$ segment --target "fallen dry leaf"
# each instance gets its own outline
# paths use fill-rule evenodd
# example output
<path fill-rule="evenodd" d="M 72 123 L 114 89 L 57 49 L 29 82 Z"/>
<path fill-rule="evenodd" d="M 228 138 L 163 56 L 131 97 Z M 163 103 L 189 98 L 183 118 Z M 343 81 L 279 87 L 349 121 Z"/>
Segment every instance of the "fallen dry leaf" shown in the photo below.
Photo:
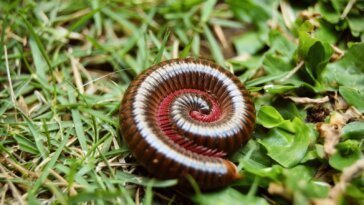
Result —
<path fill-rule="evenodd" d="M 337 205 L 340 198 L 345 191 L 347 186 L 352 180 L 354 178 L 359 175 L 359 174 L 364 172 L 364 159 L 361 159 L 349 167 L 345 168 L 343 171 L 339 181 L 335 185 L 329 192 L 328 197 L 324 199 L 320 199 L 314 200 L 314 205 Z"/>
<path fill-rule="evenodd" d="M 338 94 L 336 91 L 335 93 L 332 97 L 334 100 L 334 105 L 333 103 L 334 110 L 344 110 L 348 109 L 349 106 L 345 100 L 339 95 Z"/>
<path fill-rule="evenodd" d="M 18 101 L 16 103 L 18 107 L 21 111 L 22 112 L 28 116 L 30 115 L 29 107 L 28 106 L 23 96 L 19 96 Z"/>
<path fill-rule="evenodd" d="M 333 155 L 336 151 L 335 147 L 338 143 L 340 138 L 340 134 L 341 128 L 339 131 L 339 126 L 334 124 L 322 123 L 318 123 L 316 127 L 320 134 L 320 136 L 324 138 L 324 148 L 325 154 L 329 156 Z"/>
<path fill-rule="evenodd" d="M 329 123 L 318 123 L 316 126 L 317 130 L 318 130 L 321 137 L 324 138 L 324 150 L 326 155 L 329 156 L 333 155 L 336 151 L 335 147 L 338 143 L 340 141 L 341 131 L 343 127 L 349 120 L 354 119 L 358 119 L 362 118 L 362 117 L 361 113 L 351 106 L 345 113 L 334 112 L 334 113 L 331 117 Z"/>
<path fill-rule="evenodd" d="M 275 195 L 279 195 L 287 199 L 291 199 L 292 198 L 292 194 L 290 190 L 285 187 L 281 184 L 275 183 L 269 183 L 268 192 L 271 194 Z"/>
<path fill-rule="evenodd" d="M 330 97 L 326 96 L 322 98 L 318 98 L 314 99 L 306 97 L 297 97 L 291 96 L 287 96 L 284 98 L 289 99 L 296 103 L 303 104 L 322 104 L 328 102 L 329 102 L 329 98 Z"/>

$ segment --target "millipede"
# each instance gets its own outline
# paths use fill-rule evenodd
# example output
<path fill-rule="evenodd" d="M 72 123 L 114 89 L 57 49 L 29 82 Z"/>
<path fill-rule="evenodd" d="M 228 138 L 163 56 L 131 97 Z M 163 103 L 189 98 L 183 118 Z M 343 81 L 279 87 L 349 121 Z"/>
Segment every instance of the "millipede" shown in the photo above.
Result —
<path fill-rule="evenodd" d="M 121 133 L 128 147 L 138 162 L 150 172 L 155 177 L 165 179 L 178 179 L 181 185 L 189 183 L 186 176 L 190 175 L 202 189 L 212 189 L 224 187 L 240 177 L 236 165 L 225 158 L 235 152 L 248 140 L 253 130 L 255 122 L 255 109 L 248 92 L 238 78 L 230 72 L 211 61 L 203 59 L 186 58 L 168 60 L 155 65 L 141 73 L 131 82 L 124 95 L 120 108 L 120 125 Z"/>

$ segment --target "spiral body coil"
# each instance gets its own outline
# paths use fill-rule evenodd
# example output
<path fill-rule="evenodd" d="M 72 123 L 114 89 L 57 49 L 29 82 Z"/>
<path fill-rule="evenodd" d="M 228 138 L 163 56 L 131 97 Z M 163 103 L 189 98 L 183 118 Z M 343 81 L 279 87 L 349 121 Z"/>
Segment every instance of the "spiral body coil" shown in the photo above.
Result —
<path fill-rule="evenodd" d="M 190 174 L 203 189 L 219 188 L 226 185 L 239 177 L 236 167 L 233 163 L 221 158 L 236 151 L 249 137 L 253 129 L 255 121 L 255 109 L 247 91 L 238 79 L 234 75 L 215 64 L 207 60 L 187 58 L 188 59 L 176 59 L 165 61 L 150 68 L 138 76 L 129 86 L 121 103 L 120 114 L 121 132 L 131 151 L 138 161 L 153 175 L 160 178 L 179 178 L 182 184 L 186 182 L 186 176 Z"/>

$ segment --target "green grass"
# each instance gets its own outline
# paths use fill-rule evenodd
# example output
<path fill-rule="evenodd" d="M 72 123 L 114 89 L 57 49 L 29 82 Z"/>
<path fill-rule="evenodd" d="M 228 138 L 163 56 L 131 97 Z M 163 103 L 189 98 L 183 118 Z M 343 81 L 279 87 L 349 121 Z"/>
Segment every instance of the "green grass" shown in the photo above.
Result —
<path fill-rule="evenodd" d="M 89 204 L 230 204 L 242 203 L 249 204 L 307 204 L 328 198 L 344 169 L 362 161 L 363 135 L 358 134 L 362 127 L 344 129 L 348 122 L 363 120 L 364 105 L 355 99 L 364 97 L 364 81 L 360 78 L 364 73 L 362 60 L 364 32 L 364 6 L 362 1 L 303 1 L 299 3 L 262 0 L 258 1 L 246 0 L 242 1 L 192 0 L 181 1 L 143 0 L 108 1 L 95 0 L 75 1 L 66 0 L 62 1 L 2 0 L 0 6 L 0 204 L 76 204 L 80 203 Z M 133 77 L 157 62 L 168 59 L 188 56 L 209 58 L 233 72 L 244 82 L 253 95 L 258 114 L 258 121 L 254 135 L 247 145 L 231 158 L 238 166 L 245 178 L 225 189 L 207 194 L 200 192 L 196 186 L 196 193 L 185 193 L 173 188 L 177 180 L 160 180 L 152 178 L 140 168 L 131 155 L 119 133 L 118 109 L 125 90 Z M 359 112 L 341 125 L 344 130 L 335 154 L 329 156 L 325 149 L 326 143 L 319 135 L 318 121 L 306 122 L 311 111 L 317 109 L 328 109 L 330 114 L 320 122 L 330 124 L 330 116 L 336 113 L 343 115 L 351 106 Z M 346 189 L 338 193 L 334 201 L 342 204 L 355 203 L 359 204 L 364 201 L 363 174 L 359 171 L 348 180 Z M 287 96 L 317 98 L 330 96 L 331 101 L 320 104 L 310 102 L 302 103 L 289 100 Z M 290 157 L 279 156 L 283 146 L 290 153 Z M 346 108 L 336 108 L 335 100 L 345 102 Z M 294 73 L 289 71 L 300 65 Z M 300 143 L 291 146 L 288 142 Z M 290 20 L 291 11 L 295 19 Z M 281 193 L 273 188 L 281 188 Z"/>

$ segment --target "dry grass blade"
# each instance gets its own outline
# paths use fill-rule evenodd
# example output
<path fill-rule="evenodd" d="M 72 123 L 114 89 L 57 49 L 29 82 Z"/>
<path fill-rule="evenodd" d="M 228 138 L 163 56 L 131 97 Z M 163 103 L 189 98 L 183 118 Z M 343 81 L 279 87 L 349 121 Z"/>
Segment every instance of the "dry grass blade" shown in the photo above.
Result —
<path fill-rule="evenodd" d="M 19 192 L 19 191 L 16 187 L 12 182 L 12 181 L 8 180 L 11 178 L 7 173 L 7 172 L 4 167 L 0 164 L 0 169 L 2 173 L 2 174 L 5 178 L 7 181 L 7 183 L 9 186 L 13 196 L 17 201 L 20 205 L 25 205 L 26 203 Z"/>

